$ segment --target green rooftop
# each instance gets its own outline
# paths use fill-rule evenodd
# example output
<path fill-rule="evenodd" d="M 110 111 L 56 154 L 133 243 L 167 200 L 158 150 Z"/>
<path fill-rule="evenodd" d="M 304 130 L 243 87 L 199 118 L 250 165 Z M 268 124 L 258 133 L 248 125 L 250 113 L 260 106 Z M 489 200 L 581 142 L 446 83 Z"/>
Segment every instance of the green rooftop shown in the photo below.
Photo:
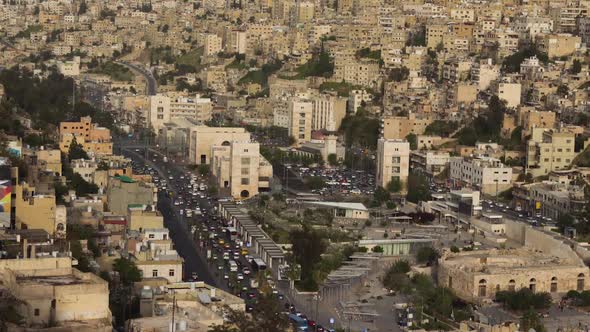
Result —
<path fill-rule="evenodd" d="M 115 177 L 119 179 L 121 181 L 125 183 L 135 183 L 136 181 L 129 177 L 124 175 L 116 175 Z"/>

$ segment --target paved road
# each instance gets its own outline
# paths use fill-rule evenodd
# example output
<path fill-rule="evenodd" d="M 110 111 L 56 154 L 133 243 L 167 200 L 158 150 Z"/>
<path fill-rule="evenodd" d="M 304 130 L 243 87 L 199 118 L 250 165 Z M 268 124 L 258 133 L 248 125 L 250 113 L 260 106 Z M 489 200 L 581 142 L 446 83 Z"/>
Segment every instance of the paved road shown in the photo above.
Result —
<path fill-rule="evenodd" d="M 207 267 L 207 264 L 202 254 L 197 246 L 194 242 L 185 223 L 183 223 L 176 212 L 173 207 L 173 202 L 165 194 L 160 193 L 158 199 L 158 208 L 164 217 L 165 226 L 170 230 L 170 235 L 175 245 L 175 249 L 185 261 L 184 268 L 184 273 L 185 279 L 189 279 L 193 272 L 197 273 L 199 280 L 215 287 L 222 286 L 222 289 L 227 290 L 225 285 L 219 285 L 211 272 Z M 156 170 L 162 179 L 167 179 L 168 175 L 161 166 L 156 164 L 150 160 L 145 160 L 144 155 L 123 147 L 123 154 L 135 160 L 139 160 Z M 180 173 L 182 171 L 177 167 L 170 165 L 169 170 Z M 171 189 L 175 192 L 174 183 L 169 183 Z"/>
<path fill-rule="evenodd" d="M 145 79 L 147 83 L 147 95 L 155 95 L 157 91 L 157 83 L 151 72 L 147 70 L 142 66 L 122 61 L 116 61 L 116 63 L 127 67 L 136 72 L 140 73 Z"/>

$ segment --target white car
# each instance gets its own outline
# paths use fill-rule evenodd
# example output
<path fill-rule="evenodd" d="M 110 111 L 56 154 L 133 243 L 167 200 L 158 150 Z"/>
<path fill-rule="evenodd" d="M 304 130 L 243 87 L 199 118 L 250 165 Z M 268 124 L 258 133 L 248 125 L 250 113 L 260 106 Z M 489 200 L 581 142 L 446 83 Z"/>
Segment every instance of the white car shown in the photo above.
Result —
<path fill-rule="evenodd" d="M 237 280 L 243 280 L 244 279 L 244 275 L 240 273 L 238 273 L 237 276 Z"/>

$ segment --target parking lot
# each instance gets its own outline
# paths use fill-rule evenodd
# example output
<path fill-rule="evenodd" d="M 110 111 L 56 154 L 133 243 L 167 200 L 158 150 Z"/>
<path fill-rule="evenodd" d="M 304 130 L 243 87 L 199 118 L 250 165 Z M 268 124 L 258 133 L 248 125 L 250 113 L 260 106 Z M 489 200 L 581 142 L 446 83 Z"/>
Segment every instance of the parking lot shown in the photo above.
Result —
<path fill-rule="evenodd" d="M 308 177 L 320 177 L 326 184 L 325 188 L 312 190 L 312 192 L 324 195 L 346 194 L 361 195 L 373 195 L 375 186 L 375 178 L 374 174 L 360 170 L 356 171 L 342 168 L 312 168 L 294 164 L 292 165 L 287 165 L 296 176 L 302 180 Z"/>

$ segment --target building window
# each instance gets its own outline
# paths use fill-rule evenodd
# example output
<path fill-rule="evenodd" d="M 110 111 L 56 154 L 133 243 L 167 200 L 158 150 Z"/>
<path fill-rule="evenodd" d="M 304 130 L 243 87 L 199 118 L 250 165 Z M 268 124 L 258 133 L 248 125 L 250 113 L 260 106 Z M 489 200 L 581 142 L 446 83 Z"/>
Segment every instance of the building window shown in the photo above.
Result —
<path fill-rule="evenodd" d="M 536 290 L 536 280 L 535 278 L 531 278 L 529 284 L 529 288 L 533 294 Z"/>
<path fill-rule="evenodd" d="M 148 238 L 149 236 L 149 239 L 154 239 L 155 237 L 155 235 L 153 234 L 149 234 Z"/>
<path fill-rule="evenodd" d="M 175 270 L 173 269 L 169 269 L 169 275 L 170 277 L 174 277 L 175 274 Z"/>
<path fill-rule="evenodd" d="M 583 291 L 585 287 L 585 277 L 583 273 L 581 273 L 578 275 L 577 282 L 577 291 Z"/>
<path fill-rule="evenodd" d="M 241 160 L 241 164 L 244 165 L 249 165 L 250 163 L 250 157 L 242 157 Z"/>
<path fill-rule="evenodd" d="M 479 281 L 478 296 L 480 297 L 484 297 L 486 296 L 486 292 L 487 282 L 485 279 L 483 279 Z"/>
<path fill-rule="evenodd" d="M 40 309 L 36 308 L 34 310 L 34 316 L 39 316 L 40 314 Z"/>
<path fill-rule="evenodd" d="M 250 183 L 249 178 L 242 178 L 241 180 L 241 184 L 244 185 L 249 185 Z"/>
<path fill-rule="evenodd" d="M 249 175 L 250 171 L 249 173 L 249 168 L 241 168 L 241 175 Z"/>
<path fill-rule="evenodd" d="M 552 277 L 551 282 L 550 291 L 553 292 L 557 292 L 558 288 L 557 282 L 557 278 L 556 277 Z"/>
<path fill-rule="evenodd" d="M 152 277 L 158 277 L 158 270 L 154 269 L 153 271 L 152 269 Z"/>

